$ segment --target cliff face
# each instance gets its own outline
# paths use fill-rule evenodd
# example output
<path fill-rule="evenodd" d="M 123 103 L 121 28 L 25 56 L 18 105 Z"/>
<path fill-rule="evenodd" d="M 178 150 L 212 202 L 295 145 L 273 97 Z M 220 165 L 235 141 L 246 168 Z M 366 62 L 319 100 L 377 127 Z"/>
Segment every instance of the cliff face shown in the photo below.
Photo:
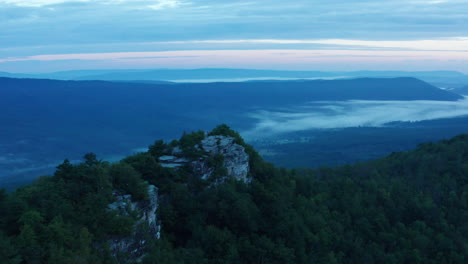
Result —
<path fill-rule="evenodd" d="M 158 200 L 158 188 L 151 184 L 148 188 L 148 192 L 149 200 L 145 200 L 133 202 L 132 200 L 132 196 L 128 194 L 120 194 L 114 191 L 114 196 L 116 201 L 108 206 L 109 210 L 113 210 L 117 211 L 119 215 L 127 216 L 134 215 L 138 215 L 134 226 L 132 235 L 128 237 L 121 237 L 113 238 L 108 241 L 111 252 L 112 255 L 117 259 L 118 263 L 126 263 L 138 261 L 145 255 L 147 248 L 148 240 L 160 238 L 160 227 L 157 216 Z"/>

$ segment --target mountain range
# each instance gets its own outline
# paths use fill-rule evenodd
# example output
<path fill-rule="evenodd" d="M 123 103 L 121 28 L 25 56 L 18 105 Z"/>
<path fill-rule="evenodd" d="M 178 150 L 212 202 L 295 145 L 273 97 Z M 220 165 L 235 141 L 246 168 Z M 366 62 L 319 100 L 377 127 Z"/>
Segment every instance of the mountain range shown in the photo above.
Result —
<path fill-rule="evenodd" d="M 40 78 L 66 80 L 94 80 L 117 81 L 198 81 L 203 80 L 207 81 L 214 80 L 230 80 L 267 79 L 294 79 L 347 78 L 369 77 L 380 78 L 409 77 L 418 78 L 437 86 L 453 88 L 458 88 L 468 84 L 468 76 L 462 73 L 454 71 L 430 71 L 426 72 L 422 71 L 415 72 L 399 71 L 366 71 L 344 72 L 304 71 L 257 70 L 247 69 L 208 69 L 159 69 L 129 70 L 125 69 L 121 70 L 79 70 L 32 74 L 0 72 L 0 77 L 29 78 Z"/>
<path fill-rule="evenodd" d="M 66 93 L 73 95 L 91 96 L 95 94 L 112 92 L 114 97 L 127 92 L 131 89 L 133 95 L 128 94 L 124 96 L 142 97 L 169 99 L 163 97 L 170 96 L 192 97 L 195 101 L 198 97 L 213 96 L 224 102 L 225 98 L 230 100 L 237 97 L 260 104 L 272 105 L 280 101 L 285 104 L 311 101 L 330 100 L 431 100 L 450 101 L 462 99 L 460 95 L 439 89 L 427 83 L 411 77 L 402 77 L 398 78 L 364 78 L 337 80 L 315 80 L 281 81 L 230 82 L 204 83 L 157 84 L 147 83 L 127 83 L 96 81 L 66 81 L 39 79 L 24 79 L 0 78 L 0 86 L 4 95 L 11 93 L 30 93 L 37 92 L 37 96 L 42 97 L 50 93 Z"/>

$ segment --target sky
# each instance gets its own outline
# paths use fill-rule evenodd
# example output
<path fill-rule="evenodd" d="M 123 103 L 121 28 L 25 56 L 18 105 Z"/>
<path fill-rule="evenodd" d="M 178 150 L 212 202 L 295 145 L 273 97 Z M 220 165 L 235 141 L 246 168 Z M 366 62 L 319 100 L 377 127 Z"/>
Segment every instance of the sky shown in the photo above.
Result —
<path fill-rule="evenodd" d="M 29 73 L 84 69 L 139 69 L 174 68 L 236 68 L 294 70 L 350 71 L 360 70 L 406 70 L 410 71 L 453 70 L 468 73 L 468 0 L 297 0 L 291 1 L 275 0 L 74 0 L 0 0 L 0 71 Z"/>

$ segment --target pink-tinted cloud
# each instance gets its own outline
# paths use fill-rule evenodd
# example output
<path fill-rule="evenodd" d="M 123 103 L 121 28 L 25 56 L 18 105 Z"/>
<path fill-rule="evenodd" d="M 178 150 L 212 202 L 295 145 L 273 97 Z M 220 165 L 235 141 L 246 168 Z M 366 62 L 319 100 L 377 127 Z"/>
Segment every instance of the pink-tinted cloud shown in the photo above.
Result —
<path fill-rule="evenodd" d="M 375 48 L 398 49 L 423 50 L 462 51 L 468 51 L 468 37 L 453 37 L 451 38 L 438 39 L 390 41 L 384 40 L 366 40 L 344 39 L 318 39 L 314 40 L 286 39 L 250 39 L 228 40 L 202 40 L 184 41 L 162 42 L 158 43 L 188 44 L 190 43 L 195 44 L 281 44 L 285 45 L 298 44 L 312 44 L 331 45 L 347 47 L 360 47 Z"/>
<path fill-rule="evenodd" d="M 225 63 L 234 62 L 269 62 L 288 63 L 305 62 L 309 61 L 314 62 L 364 61 L 382 61 L 423 60 L 468 60 L 468 51 L 403 51 L 363 50 L 304 50 L 279 49 L 275 50 L 196 50 L 174 51 L 140 52 L 89 53 L 77 54 L 54 54 L 0 59 L 0 63 L 26 61 L 48 61 L 71 60 L 91 60 L 95 61 L 100 60 L 120 62 L 130 61 L 135 62 L 151 61 L 156 62 L 166 61 L 193 62 L 220 61 Z"/>

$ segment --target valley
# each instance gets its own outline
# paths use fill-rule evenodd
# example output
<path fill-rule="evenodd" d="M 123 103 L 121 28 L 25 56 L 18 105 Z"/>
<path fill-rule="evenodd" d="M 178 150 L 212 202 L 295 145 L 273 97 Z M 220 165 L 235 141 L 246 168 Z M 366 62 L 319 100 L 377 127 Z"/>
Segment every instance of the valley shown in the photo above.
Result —
<path fill-rule="evenodd" d="M 448 138 L 468 130 L 468 126 L 464 116 L 468 115 L 467 100 L 451 91 L 445 91 L 413 78 L 332 80 L 266 81 L 231 83 L 194 83 L 170 84 L 85 81 L 68 81 L 0 78 L 0 123 L 4 125 L 0 133 L 0 168 L 1 186 L 10 189 L 31 181 L 39 175 L 51 174 L 64 157 L 78 163 L 83 154 L 92 151 L 107 161 L 117 161 L 125 156 L 143 151 L 156 137 L 169 141 L 178 133 L 210 128 L 225 122 L 240 132 L 245 139 L 259 150 L 266 160 L 283 167 L 313 167 L 330 166 L 374 159 L 393 152 L 410 150 L 420 143 Z"/>

